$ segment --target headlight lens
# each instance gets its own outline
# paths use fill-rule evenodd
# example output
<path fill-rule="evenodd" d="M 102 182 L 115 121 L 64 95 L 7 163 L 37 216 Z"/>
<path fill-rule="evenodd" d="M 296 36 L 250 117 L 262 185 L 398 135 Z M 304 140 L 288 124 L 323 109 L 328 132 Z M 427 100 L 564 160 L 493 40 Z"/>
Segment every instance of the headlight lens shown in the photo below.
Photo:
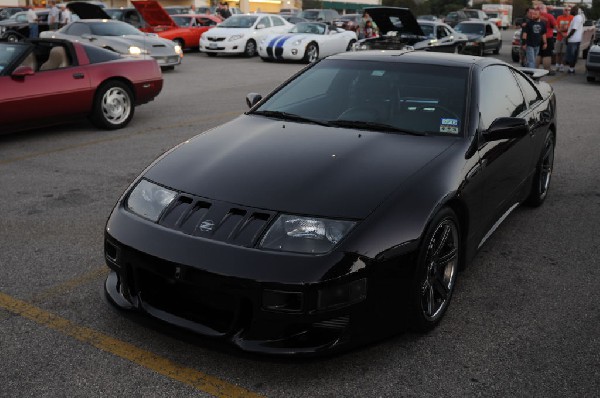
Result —
<path fill-rule="evenodd" d="M 175 45 L 174 48 L 175 53 L 179 55 L 182 54 L 182 49 L 179 45 Z"/>
<path fill-rule="evenodd" d="M 237 34 L 239 35 L 234 35 L 229 38 L 228 41 L 233 41 L 238 40 L 243 38 L 245 36 L 242 34 Z"/>
<path fill-rule="evenodd" d="M 262 248 L 273 250 L 317 254 L 325 253 L 331 250 L 352 228 L 356 223 L 351 221 L 337 220 L 289 215 L 280 215 L 271 226 L 261 241 L 260 246 Z"/>
<path fill-rule="evenodd" d="M 157 221 L 162 213 L 170 204 L 176 196 L 176 192 L 163 187 L 146 180 L 141 180 L 131 192 L 126 202 L 126 207 L 135 214 L 155 222 Z"/>
<path fill-rule="evenodd" d="M 145 54 L 149 52 L 136 46 L 130 46 L 128 50 L 130 55 L 136 55 Z"/>

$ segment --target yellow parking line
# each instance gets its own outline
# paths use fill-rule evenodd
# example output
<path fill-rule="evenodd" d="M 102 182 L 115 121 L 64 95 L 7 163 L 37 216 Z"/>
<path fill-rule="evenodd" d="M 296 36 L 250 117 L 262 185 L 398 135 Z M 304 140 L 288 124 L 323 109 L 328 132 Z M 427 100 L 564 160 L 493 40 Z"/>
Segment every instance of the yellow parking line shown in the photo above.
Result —
<path fill-rule="evenodd" d="M 105 266 L 102 266 L 87 273 L 50 288 L 40 293 L 35 294 L 31 300 L 34 303 L 41 303 L 49 300 L 57 296 L 62 295 L 79 286 L 93 281 L 102 277 L 106 277 L 109 272 L 109 268 Z"/>
<path fill-rule="evenodd" d="M 183 366 L 163 357 L 89 328 L 77 325 L 66 319 L 45 311 L 26 302 L 19 300 L 0 292 L 0 307 L 37 323 L 88 344 L 109 353 L 132 362 L 170 378 L 186 384 L 216 397 L 261 397 L 260 395 L 235 385 L 198 371 L 194 369 Z"/>
<path fill-rule="evenodd" d="M 0 165 L 4 165 L 51 154 L 62 152 L 73 149 L 77 149 L 98 144 L 124 139 L 154 131 L 159 131 L 179 127 L 186 127 L 193 126 L 199 122 L 204 122 L 212 120 L 217 120 L 226 117 L 230 117 L 239 115 L 243 112 L 237 111 L 230 111 L 217 114 L 212 114 L 211 116 L 191 119 L 188 119 L 183 122 L 175 124 L 144 129 L 136 131 L 130 134 L 108 137 L 79 144 L 71 145 L 41 152 L 0 160 Z"/>

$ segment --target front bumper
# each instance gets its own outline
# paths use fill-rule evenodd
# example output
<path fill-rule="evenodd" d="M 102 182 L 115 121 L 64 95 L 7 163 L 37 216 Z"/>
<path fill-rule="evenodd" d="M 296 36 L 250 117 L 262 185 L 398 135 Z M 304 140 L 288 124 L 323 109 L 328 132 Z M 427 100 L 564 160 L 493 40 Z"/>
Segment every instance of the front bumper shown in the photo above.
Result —
<path fill-rule="evenodd" d="M 152 58 L 154 58 L 161 67 L 168 67 L 180 65 L 182 57 L 181 56 L 176 54 L 172 55 L 157 55 L 151 54 Z"/>
<path fill-rule="evenodd" d="M 265 46 L 261 45 L 258 50 L 260 58 L 265 58 L 276 61 L 282 61 L 287 60 L 298 61 L 303 59 L 305 54 L 305 45 L 301 45 L 293 47 L 271 46 Z"/>
<path fill-rule="evenodd" d="M 232 41 L 226 39 L 219 41 L 213 41 L 206 39 L 202 36 L 199 42 L 200 51 L 210 53 L 240 54 L 244 52 L 247 40 L 244 38 Z"/>

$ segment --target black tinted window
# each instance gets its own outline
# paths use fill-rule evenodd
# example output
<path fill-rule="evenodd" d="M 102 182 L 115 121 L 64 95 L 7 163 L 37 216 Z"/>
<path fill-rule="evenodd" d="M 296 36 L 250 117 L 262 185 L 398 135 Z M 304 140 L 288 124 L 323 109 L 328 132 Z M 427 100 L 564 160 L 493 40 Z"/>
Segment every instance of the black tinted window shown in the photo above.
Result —
<path fill-rule="evenodd" d="M 120 55 L 111 51 L 103 49 L 98 47 L 88 46 L 84 46 L 85 51 L 89 59 L 91 64 L 106 62 L 112 60 L 121 58 Z"/>
<path fill-rule="evenodd" d="M 479 101 L 481 120 L 481 125 L 484 130 L 488 128 L 494 120 L 500 117 L 517 117 L 526 109 L 525 100 L 521 91 L 512 73 L 508 67 L 500 65 L 494 65 L 485 68 L 482 72 L 480 80 L 480 87 L 479 91 L 480 103 Z"/>
<path fill-rule="evenodd" d="M 535 105 L 533 104 L 542 98 L 536 89 L 530 81 L 530 80 L 524 77 L 517 72 L 514 72 L 517 79 L 520 85 L 524 95 L 527 102 L 530 106 Z"/>

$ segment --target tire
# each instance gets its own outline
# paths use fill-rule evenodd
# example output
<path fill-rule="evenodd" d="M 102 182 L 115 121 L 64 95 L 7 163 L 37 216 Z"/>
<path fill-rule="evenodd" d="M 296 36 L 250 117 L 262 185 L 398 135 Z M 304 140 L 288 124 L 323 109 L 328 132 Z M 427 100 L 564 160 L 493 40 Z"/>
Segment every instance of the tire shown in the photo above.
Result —
<path fill-rule="evenodd" d="M 512 52 L 511 53 L 511 57 L 513 62 L 519 62 L 520 58 L 518 53 Z"/>
<path fill-rule="evenodd" d="M 587 59 L 588 54 L 589 52 L 589 48 L 591 47 L 591 43 L 590 46 L 588 48 L 582 51 L 582 59 Z"/>
<path fill-rule="evenodd" d="M 552 174 L 554 158 L 554 154 L 555 144 L 553 132 L 551 130 L 547 135 L 544 143 L 544 147 L 537 163 L 535 172 L 532 183 L 531 189 L 525 204 L 532 207 L 538 207 L 545 201 L 550 185 Z"/>
<path fill-rule="evenodd" d="M 210 57 L 216 57 L 217 55 L 217 53 L 207 52 L 206 54 Z"/>
<path fill-rule="evenodd" d="M 443 208 L 432 220 L 424 235 L 419 252 L 415 273 L 412 280 L 410 306 L 409 311 L 411 328 L 419 332 L 426 332 L 432 329 L 440 322 L 448 307 L 454 289 L 461 256 L 461 241 L 460 226 L 456 214 L 449 208 Z"/>
<path fill-rule="evenodd" d="M 353 46 L 356 42 L 356 40 L 352 39 L 349 43 L 346 49 L 346 51 L 351 51 Z"/>
<path fill-rule="evenodd" d="M 317 44 L 313 42 L 308 44 L 306 48 L 305 53 L 303 60 L 306 63 L 312 63 L 318 60 L 318 58 L 319 52 Z"/>
<path fill-rule="evenodd" d="M 20 34 L 12 33 L 13 32 L 9 33 L 5 36 L 6 41 L 11 42 L 18 42 L 22 40 L 22 36 L 18 35 Z"/>
<path fill-rule="evenodd" d="M 245 46 L 244 51 L 244 56 L 249 57 L 249 58 L 255 56 L 257 53 L 256 42 L 253 40 L 248 40 Z"/>
<path fill-rule="evenodd" d="M 480 46 L 479 46 L 477 54 L 478 56 L 483 57 L 484 55 L 484 46 L 482 45 Z"/>
<path fill-rule="evenodd" d="M 271 58 L 267 57 L 261 57 L 261 60 L 264 62 L 272 62 L 273 60 Z"/>
<path fill-rule="evenodd" d="M 497 48 L 493 50 L 493 54 L 497 55 L 498 53 L 499 55 L 502 45 L 501 43 L 500 43 Z"/>
<path fill-rule="evenodd" d="M 167 71 L 174 70 L 175 68 L 175 66 L 162 66 L 161 69 L 163 71 Z"/>
<path fill-rule="evenodd" d="M 97 90 L 90 119 L 95 126 L 109 130 L 119 129 L 124 127 L 129 123 L 133 116 L 135 110 L 133 96 L 130 89 L 126 84 L 119 81 L 113 80 L 105 83 Z"/>
<path fill-rule="evenodd" d="M 586 76 L 587 83 L 588 82 L 595 82 L 595 77 L 593 76 Z"/>

